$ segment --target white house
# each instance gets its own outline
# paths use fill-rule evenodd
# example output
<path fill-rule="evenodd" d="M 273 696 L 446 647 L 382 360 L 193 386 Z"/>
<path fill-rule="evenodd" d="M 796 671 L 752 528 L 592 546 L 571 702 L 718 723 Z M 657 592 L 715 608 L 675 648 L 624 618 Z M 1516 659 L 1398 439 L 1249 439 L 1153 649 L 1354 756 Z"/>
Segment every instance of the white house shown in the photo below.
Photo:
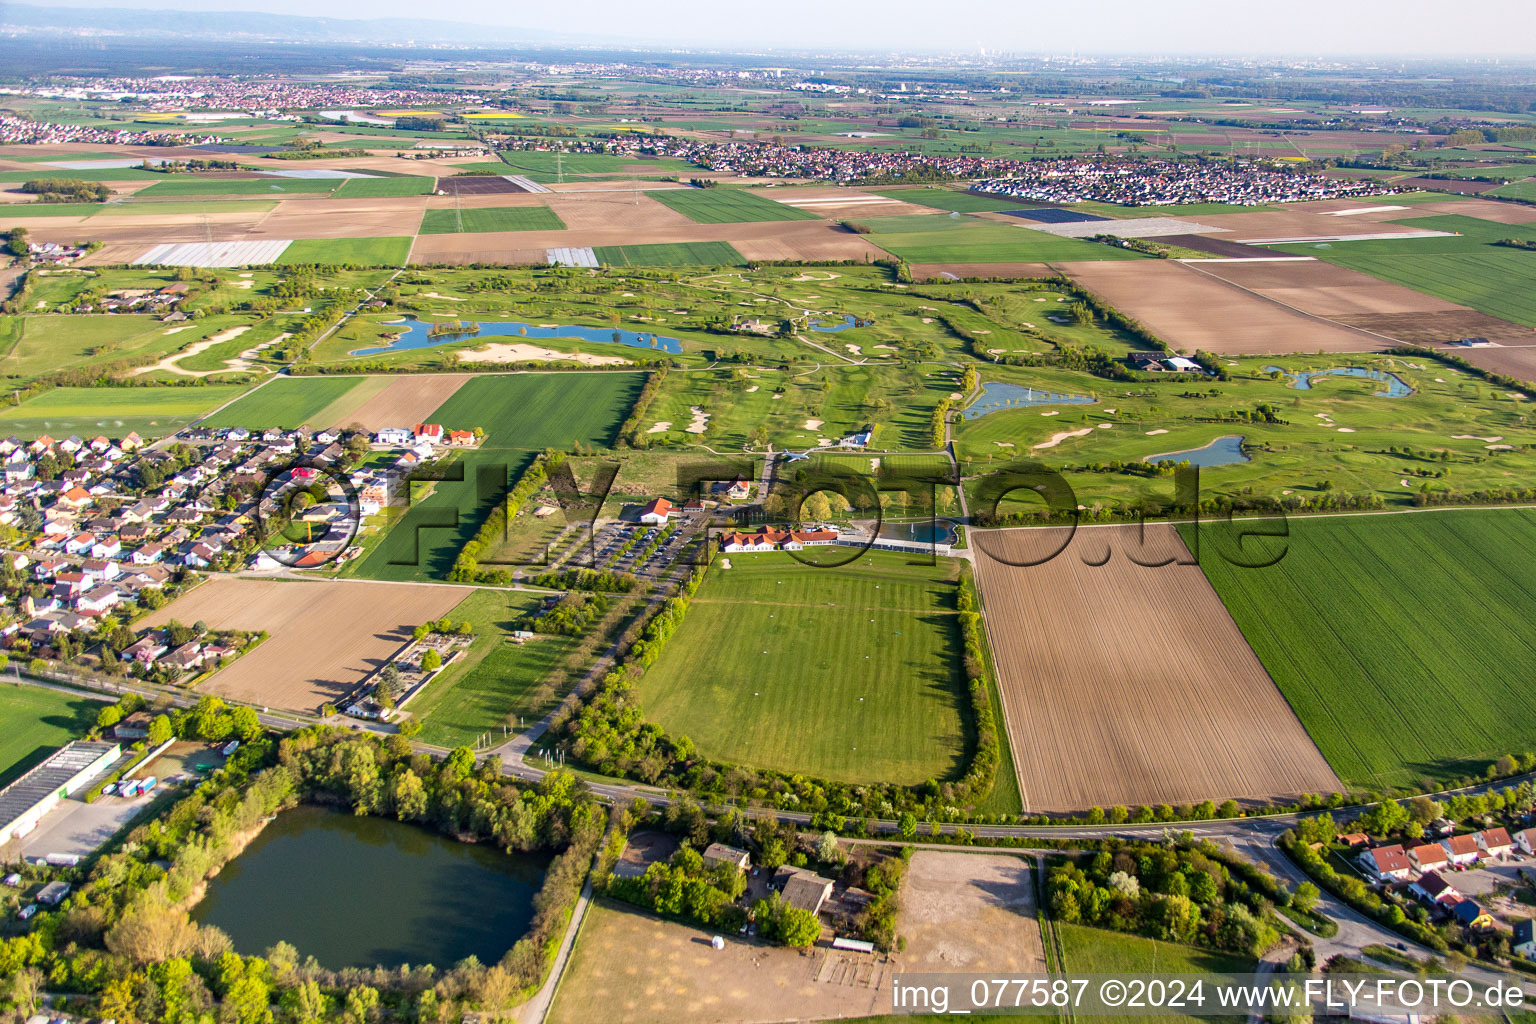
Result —
<path fill-rule="evenodd" d="M 1429 842 L 1407 849 L 1407 855 L 1410 862 L 1421 873 L 1445 869 L 1449 863 L 1449 858 L 1445 850 L 1439 843 Z"/>
<path fill-rule="evenodd" d="M 377 432 L 375 436 L 375 443 L 388 446 L 399 446 L 408 445 L 412 440 L 412 432 L 405 428 L 385 428 Z"/>
<path fill-rule="evenodd" d="M 1411 865 L 1403 848 L 1399 843 L 1363 851 L 1358 858 L 1359 863 L 1366 873 L 1378 881 L 1390 880 L 1406 880 L 1412 873 Z"/>
<path fill-rule="evenodd" d="M 674 512 L 674 505 L 666 498 L 656 498 L 643 508 L 639 517 L 640 523 L 648 525 L 664 525 Z"/>
<path fill-rule="evenodd" d="M 1455 867 L 1463 867 L 1475 864 L 1481 855 L 1478 841 L 1474 835 L 1466 835 L 1452 836 L 1442 841 L 1441 845 L 1445 848 L 1451 863 Z"/>
<path fill-rule="evenodd" d="M 1513 940 L 1511 948 L 1514 953 L 1527 959 L 1536 956 L 1536 926 L 1530 918 L 1514 923 Z"/>
<path fill-rule="evenodd" d="M 1526 829 L 1519 832 L 1514 836 L 1514 840 L 1520 851 L 1528 855 L 1536 853 L 1536 829 Z"/>

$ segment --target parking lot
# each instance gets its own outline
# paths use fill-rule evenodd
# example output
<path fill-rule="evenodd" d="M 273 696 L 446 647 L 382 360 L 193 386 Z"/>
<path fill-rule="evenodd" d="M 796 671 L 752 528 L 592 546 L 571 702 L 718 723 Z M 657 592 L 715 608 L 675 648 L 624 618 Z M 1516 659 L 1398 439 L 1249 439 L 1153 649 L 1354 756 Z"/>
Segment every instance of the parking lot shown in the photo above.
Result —
<path fill-rule="evenodd" d="M 113 836 L 153 802 L 160 790 L 151 793 L 124 800 L 114 796 L 103 796 L 89 804 L 75 798 L 68 798 L 47 814 L 39 826 L 22 839 L 22 855 L 27 858 L 41 858 L 53 854 L 88 856 Z"/>

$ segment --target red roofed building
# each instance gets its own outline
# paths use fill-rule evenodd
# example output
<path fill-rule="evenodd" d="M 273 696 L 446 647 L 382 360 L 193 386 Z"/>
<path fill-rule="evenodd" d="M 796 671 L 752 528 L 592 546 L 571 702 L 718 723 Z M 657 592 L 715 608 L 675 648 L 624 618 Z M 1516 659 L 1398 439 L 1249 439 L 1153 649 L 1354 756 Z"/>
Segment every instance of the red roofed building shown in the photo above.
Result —
<path fill-rule="evenodd" d="M 1379 881 L 1394 880 L 1406 880 L 1412 871 L 1411 864 L 1403 848 L 1399 843 L 1363 851 L 1359 856 L 1358 862 L 1370 876 Z"/>
<path fill-rule="evenodd" d="M 823 546 L 837 542 L 838 534 L 830 530 L 806 531 L 789 531 L 767 526 L 751 533 L 741 532 L 731 532 L 720 535 L 721 550 L 726 553 L 781 550 L 800 550 L 807 546 Z"/>
<path fill-rule="evenodd" d="M 444 427 L 440 424 L 430 424 L 418 423 L 413 428 L 413 436 L 416 441 L 434 444 L 440 443 L 444 438 Z"/>
<path fill-rule="evenodd" d="M 1442 842 L 1452 865 L 1458 867 L 1475 864 L 1481 853 L 1477 839 L 1474 835 L 1469 834 L 1450 837 Z"/>
<path fill-rule="evenodd" d="M 1431 842 L 1408 848 L 1407 855 L 1410 861 L 1419 872 L 1426 872 L 1440 870 L 1448 866 L 1449 860 L 1447 853 L 1440 844 Z"/>
<path fill-rule="evenodd" d="M 674 506 L 667 498 L 656 498 L 642 508 L 639 519 L 642 524 L 651 525 L 660 525 L 665 524 L 670 516 L 674 514 Z"/>
<path fill-rule="evenodd" d="M 1502 857 L 1512 854 L 1514 845 L 1506 829 L 1500 827 L 1496 827 L 1474 834 L 1479 846 L 1484 853 L 1491 857 Z"/>
<path fill-rule="evenodd" d="M 447 439 L 450 446 L 466 447 L 470 447 L 474 445 L 475 441 L 475 437 L 473 433 L 469 431 L 458 430 L 448 431 Z"/>

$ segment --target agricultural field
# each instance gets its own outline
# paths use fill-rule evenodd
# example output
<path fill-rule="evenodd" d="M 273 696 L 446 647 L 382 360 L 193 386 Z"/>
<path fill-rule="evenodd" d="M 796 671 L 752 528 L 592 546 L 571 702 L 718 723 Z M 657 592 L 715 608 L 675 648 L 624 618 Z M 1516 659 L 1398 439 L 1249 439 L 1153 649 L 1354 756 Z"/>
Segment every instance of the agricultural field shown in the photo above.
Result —
<path fill-rule="evenodd" d="M 1201 527 L 1202 567 L 1236 624 L 1338 775 L 1351 786 L 1374 791 L 1443 783 L 1482 771 L 1491 759 L 1536 747 L 1536 707 L 1524 681 L 1536 665 L 1536 652 L 1519 623 L 1536 594 L 1532 576 L 1536 513 L 1523 509 L 1442 511 L 1291 521 L 1282 559 L 1266 568 L 1244 568 L 1206 555 L 1207 537 L 1220 553 L 1214 526 Z M 1273 554 L 1279 541 L 1259 542 Z"/>
<path fill-rule="evenodd" d="M 1027 227 L 1002 224 L 957 214 L 948 216 L 920 215 L 865 220 L 874 230 L 864 238 L 910 263 L 1017 263 L 1050 261 L 1139 260 L 1144 258 L 1131 250 L 1052 234 Z"/>
<path fill-rule="evenodd" d="M 517 645 L 509 638 L 513 623 L 538 606 L 538 596 L 479 589 L 449 612 L 448 619 L 471 622 L 477 636 L 466 654 L 448 668 L 408 705 L 407 711 L 422 720 L 421 741 L 444 746 L 472 745 L 488 733 L 500 739 L 503 727 L 531 724 L 550 710 L 566 693 L 553 684 L 564 679 L 563 662 L 577 647 L 576 639 L 549 635 Z"/>
<path fill-rule="evenodd" d="M 321 264 L 327 265 L 382 266 L 396 267 L 403 265 L 409 257 L 412 240 L 409 236 L 391 237 L 320 239 L 299 239 L 292 242 L 276 261 L 277 265 Z"/>
<path fill-rule="evenodd" d="M 893 188 L 868 190 L 875 194 L 920 206 L 953 212 L 972 213 L 1019 209 L 1036 205 L 1016 198 L 992 196 L 956 189 L 922 187 L 918 188 Z"/>
<path fill-rule="evenodd" d="M 904 556 L 868 551 L 847 567 L 809 567 L 785 553 L 720 555 L 661 659 L 639 681 L 644 714 L 673 735 L 690 737 L 704 758 L 854 782 L 885 782 L 910 785 L 956 777 L 963 771 L 969 741 L 964 717 L 965 685 L 959 663 L 959 627 L 954 618 L 955 565 L 912 566 Z M 830 553 L 846 558 L 853 550 L 832 548 Z"/>
<path fill-rule="evenodd" d="M 816 214 L 761 197 L 739 189 L 721 187 L 710 189 L 691 189 L 661 190 L 649 192 L 649 197 L 701 224 L 712 224 L 804 220 L 819 220 Z"/>
<path fill-rule="evenodd" d="M 1251 958 L 1082 925 L 1056 922 L 1051 925 L 1061 944 L 1065 965 L 1057 968 L 1064 973 L 1113 975 L 1121 977 L 1156 974 L 1179 975 L 1222 974 L 1251 976 L 1256 964 Z M 1149 1022 L 1153 1024 L 1202 1024 L 1207 1021 L 1222 1024 L 1241 1024 L 1245 1017 L 1171 1015 L 1101 1016 L 1096 1019 L 1113 1024 Z"/>
<path fill-rule="evenodd" d="M 36 687 L 4 684 L 0 686 L 0 789 L 7 785 L 68 741 L 80 738 L 94 725 L 97 714 L 105 704 L 84 697 Z"/>
<path fill-rule="evenodd" d="M 997 665 L 1007 727 L 1026 811 L 1084 811 L 1092 807 L 1189 804 L 1210 798 L 1269 800 L 1340 789 L 1337 780 L 1171 527 L 1149 525 L 1143 542 L 1136 527 L 1086 528 L 1074 536 L 1061 529 L 970 532 L 985 619 Z"/>
<path fill-rule="evenodd" d="M 179 177 L 168 180 L 156 173 L 157 182 L 136 193 L 139 198 L 230 195 L 251 196 L 255 195 L 326 194 L 335 191 L 343 179 L 291 178 L 266 177 L 258 178 L 217 178 L 202 176 Z"/>
<path fill-rule="evenodd" d="M 118 439 L 133 431 L 146 438 L 163 437 L 243 393 L 245 385 L 205 385 L 192 387 L 96 388 L 65 387 L 48 390 L 15 406 L 0 406 L 0 432 L 28 438 L 44 434 L 60 437 L 102 434 Z"/>
<path fill-rule="evenodd" d="M 435 178 L 415 175 L 404 175 L 378 178 L 356 178 L 344 180 L 335 193 L 338 198 L 371 198 L 413 196 L 431 194 L 435 188 Z"/>
<path fill-rule="evenodd" d="M 242 426 L 251 429 L 293 429 L 306 424 L 317 427 L 332 425 L 318 422 L 320 413 L 360 384 L 363 378 L 342 376 L 316 377 L 280 377 L 269 381 L 209 418 L 205 425 L 214 428 Z"/>
<path fill-rule="evenodd" d="M 717 241 L 662 243 L 594 247 L 594 254 L 601 265 L 619 267 L 678 266 L 743 266 L 747 262 L 729 242 Z"/>
<path fill-rule="evenodd" d="M 443 209 L 430 209 L 424 213 L 419 234 L 480 233 L 543 230 L 564 230 L 566 225 L 556 213 L 546 205 L 532 206 L 482 207 Z"/>
<path fill-rule="evenodd" d="M 312 712 L 325 703 L 341 699 L 408 642 L 415 625 L 442 617 L 472 592 L 467 587 L 412 588 L 349 580 L 319 582 L 245 579 L 219 575 L 143 619 L 144 626 L 161 626 L 173 619 L 186 623 L 201 621 L 216 629 L 267 630 L 271 637 L 199 685 L 200 691 L 264 706 Z"/>
<path fill-rule="evenodd" d="M 469 379 L 429 416 L 449 429 L 483 428 L 487 436 L 480 447 L 462 452 L 444 468 L 445 479 L 435 484 L 415 484 L 412 504 L 386 538 L 365 559 L 357 571 L 360 576 L 389 580 L 444 579 L 458 553 L 508 487 L 540 451 L 549 446 L 567 448 L 576 443 L 607 447 L 627 415 L 643 381 L 639 374 L 610 372 L 549 375 L 490 375 Z"/>

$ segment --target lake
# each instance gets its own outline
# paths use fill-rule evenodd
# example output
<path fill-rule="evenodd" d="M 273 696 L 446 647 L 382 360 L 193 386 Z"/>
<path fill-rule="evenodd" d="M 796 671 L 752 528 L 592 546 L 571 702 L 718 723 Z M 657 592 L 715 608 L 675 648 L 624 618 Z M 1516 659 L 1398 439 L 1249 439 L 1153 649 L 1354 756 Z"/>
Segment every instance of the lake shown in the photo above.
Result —
<path fill-rule="evenodd" d="M 885 539 L 912 543 L 952 545 L 956 539 L 956 532 L 954 526 L 946 520 L 935 520 L 930 522 L 912 523 L 888 523 L 881 526 L 878 532 L 878 537 Z"/>
<path fill-rule="evenodd" d="M 1413 389 L 1397 376 L 1387 372 L 1359 367 L 1341 367 L 1318 371 L 1305 371 L 1295 372 L 1287 371 L 1280 367 L 1271 365 L 1263 368 L 1266 372 L 1278 372 L 1294 378 L 1294 382 L 1289 386 L 1301 390 L 1311 390 L 1313 378 L 1328 376 L 1336 376 L 1369 379 L 1386 384 L 1385 390 L 1375 392 L 1378 397 L 1405 397 L 1413 393 Z"/>
<path fill-rule="evenodd" d="M 1091 404 L 1095 400 L 1089 396 L 1057 393 L 1009 383 L 991 382 L 983 384 L 981 393 L 975 401 L 961 412 L 962 418 L 968 420 L 976 419 L 994 412 L 1015 408 L 1069 404 Z"/>
<path fill-rule="evenodd" d="M 1175 462 L 1188 461 L 1191 465 L 1201 467 L 1211 467 L 1252 461 L 1242 450 L 1243 435 L 1230 435 L 1217 438 L 1202 448 L 1160 454 L 1148 457 L 1146 461 L 1150 463 Z"/>
<path fill-rule="evenodd" d="M 385 325 L 401 331 L 400 337 L 386 345 L 350 351 L 348 355 L 363 356 L 429 348 L 464 341 L 506 336 L 521 339 L 567 338 L 607 344 L 616 344 L 676 354 L 682 353 L 682 343 L 675 338 L 618 329 L 577 326 L 543 327 L 520 322 L 478 321 L 479 332 L 471 334 L 430 334 L 433 324 L 421 321 L 412 315 L 403 320 Z"/>
<path fill-rule="evenodd" d="M 552 857 L 550 853 L 504 854 L 493 846 L 465 844 L 414 825 L 307 805 L 281 813 L 244 851 L 210 880 L 205 898 L 192 910 L 194 920 L 224 929 L 238 952 L 258 955 L 278 941 L 286 941 L 330 969 L 433 963 L 445 969 L 471 954 L 488 964 L 495 963 L 526 931 L 532 917 L 532 902 Z"/>

